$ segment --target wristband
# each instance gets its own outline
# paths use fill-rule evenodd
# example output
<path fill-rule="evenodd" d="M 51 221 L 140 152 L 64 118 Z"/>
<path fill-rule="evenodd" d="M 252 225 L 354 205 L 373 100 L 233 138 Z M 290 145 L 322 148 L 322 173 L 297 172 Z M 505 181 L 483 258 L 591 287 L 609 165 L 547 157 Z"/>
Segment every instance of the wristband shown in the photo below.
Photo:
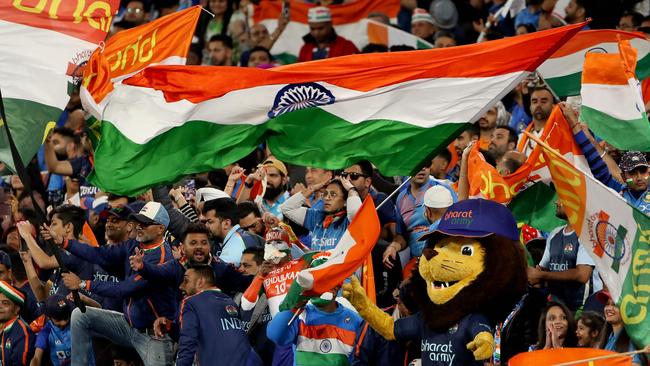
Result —
<path fill-rule="evenodd" d="M 244 183 L 245 187 L 251 189 L 254 185 L 254 183 L 250 183 L 249 185 L 249 183 L 245 181 Z"/>

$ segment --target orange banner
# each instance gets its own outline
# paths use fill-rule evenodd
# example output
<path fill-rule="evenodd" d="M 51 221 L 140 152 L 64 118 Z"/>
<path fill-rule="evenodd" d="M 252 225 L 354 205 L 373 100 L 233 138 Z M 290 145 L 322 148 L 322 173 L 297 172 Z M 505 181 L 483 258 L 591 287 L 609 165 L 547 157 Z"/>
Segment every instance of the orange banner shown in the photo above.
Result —
<path fill-rule="evenodd" d="M 537 145 L 524 164 L 515 172 L 506 176 L 501 176 L 494 167 L 487 163 L 479 150 L 478 144 L 476 144 L 470 154 L 468 161 L 469 197 L 482 197 L 502 203 L 509 203 L 523 187 L 546 178 L 551 179 L 548 173 L 543 171 L 549 168 L 547 161 L 542 153 L 542 148 Z M 547 120 L 541 140 L 570 160 L 574 157 L 582 155 L 582 151 L 575 142 L 572 132 L 559 106 L 556 106 Z M 518 147 L 523 147 L 528 141 L 528 137 L 523 135 Z M 528 129 L 532 128 L 532 122 Z"/>
<path fill-rule="evenodd" d="M 343 4 L 331 5 L 328 6 L 332 13 L 332 21 L 334 25 L 355 23 L 365 18 L 372 12 L 380 12 L 385 14 L 392 18 L 396 18 L 400 8 L 400 1 L 396 0 L 384 0 L 380 1 L 372 0 L 358 0 L 351 2 L 347 2 Z M 262 0 L 254 9 L 254 22 L 258 23 L 266 19 L 277 19 L 280 15 L 282 11 L 283 1 L 278 1 Z M 290 0 L 290 11 L 291 21 L 307 24 L 307 15 L 309 8 L 316 6 L 303 1 Z"/>
<path fill-rule="evenodd" d="M 110 38 L 103 49 L 97 49 L 92 55 L 84 72 L 84 87 L 92 96 L 96 103 L 101 102 L 113 89 L 113 83 L 121 78 L 135 73 L 150 65 L 163 62 L 171 57 L 185 58 L 187 54 L 201 10 L 198 5 L 189 9 L 168 15 L 149 23 L 130 29 L 122 31 Z"/>
<path fill-rule="evenodd" d="M 602 357 L 619 355 L 615 352 L 600 349 L 584 348 L 564 348 L 562 349 L 552 349 L 521 353 L 510 359 L 508 363 L 509 366 L 526 366 L 533 365 L 544 366 L 557 365 L 574 361 L 585 360 Z M 624 356 L 613 357 L 570 364 L 573 366 L 625 366 L 632 365 L 631 356 Z"/>
<path fill-rule="evenodd" d="M 49 1 L 43 0 L 36 1 L 32 0 L 7 0 L 0 3 L 0 20 L 55 31 L 96 44 L 104 40 L 112 22 L 112 18 L 119 8 L 119 0 L 53 0 Z"/>

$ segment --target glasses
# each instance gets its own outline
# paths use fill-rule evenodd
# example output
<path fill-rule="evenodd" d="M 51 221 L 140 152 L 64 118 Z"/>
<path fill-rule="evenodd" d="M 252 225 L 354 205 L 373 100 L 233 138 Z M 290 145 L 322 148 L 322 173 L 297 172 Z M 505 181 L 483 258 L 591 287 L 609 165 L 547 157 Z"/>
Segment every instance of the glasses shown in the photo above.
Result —
<path fill-rule="evenodd" d="M 333 199 L 334 199 L 339 196 L 338 193 L 337 193 L 333 191 L 324 191 L 322 194 L 323 198 L 330 197 Z"/>
<path fill-rule="evenodd" d="M 256 227 L 261 221 L 261 220 L 259 217 L 255 222 L 250 225 L 246 226 L 240 226 L 241 229 L 246 231 Z"/>
<path fill-rule="evenodd" d="M 360 173 L 352 172 L 341 172 L 340 175 L 341 177 L 346 178 L 349 176 L 351 180 L 355 180 L 361 177 L 367 178 L 368 176 L 364 174 Z"/>
<path fill-rule="evenodd" d="M 126 11 L 128 13 L 133 13 L 138 14 L 143 12 L 144 10 L 140 8 L 127 8 Z"/>

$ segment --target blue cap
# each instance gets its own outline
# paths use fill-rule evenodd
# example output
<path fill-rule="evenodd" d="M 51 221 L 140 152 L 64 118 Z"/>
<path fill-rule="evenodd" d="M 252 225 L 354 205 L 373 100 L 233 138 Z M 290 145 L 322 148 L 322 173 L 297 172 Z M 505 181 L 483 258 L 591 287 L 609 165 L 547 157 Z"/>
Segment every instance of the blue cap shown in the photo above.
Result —
<path fill-rule="evenodd" d="M 509 209 L 505 206 L 494 201 L 482 199 L 467 199 L 469 200 L 459 201 L 448 208 L 435 231 L 422 235 L 419 240 L 428 240 L 428 244 L 433 244 L 444 237 L 451 236 L 481 238 L 494 234 L 517 242 L 519 238 L 516 222 Z"/>
<path fill-rule="evenodd" d="M 138 222 L 149 225 L 162 225 L 166 228 L 168 227 L 170 220 L 169 216 L 166 209 L 158 202 L 147 202 L 137 214 L 131 214 L 130 218 Z"/>
<path fill-rule="evenodd" d="M 9 254 L 4 251 L 0 250 L 0 264 L 5 265 L 5 266 L 7 269 L 11 269 L 12 267 L 12 266 Z"/>
<path fill-rule="evenodd" d="M 146 202 L 138 200 L 128 204 L 127 206 L 135 213 L 139 212 L 144 206 Z"/>
<path fill-rule="evenodd" d="M 49 297 L 46 301 L 44 311 L 47 316 L 52 319 L 59 320 L 65 320 L 70 319 L 72 312 L 74 308 L 74 304 L 64 296 L 58 294 L 54 294 Z"/>

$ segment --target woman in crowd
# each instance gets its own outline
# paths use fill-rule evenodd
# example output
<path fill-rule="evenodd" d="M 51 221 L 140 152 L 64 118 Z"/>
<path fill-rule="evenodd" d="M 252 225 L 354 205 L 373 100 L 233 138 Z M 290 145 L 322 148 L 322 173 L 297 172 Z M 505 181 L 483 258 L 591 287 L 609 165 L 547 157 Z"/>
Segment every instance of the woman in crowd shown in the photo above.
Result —
<path fill-rule="evenodd" d="M 310 249 L 316 251 L 330 250 L 335 246 L 349 225 L 362 203 L 356 190 L 349 179 L 340 177 L 330 181 L 325 184 L 320 184 L 295 194 L 284 202 L 281 208 L 283 216 L 308 229 L 311 238 Z M 317 202 L 310 208 L 304 207 L 307 197 L 311 196 L 313 192 L 322 188 L 324 188 L 322 200 Z"/>
<path fill-rule="evenodd" d="M 579 347 L 594 348 L 598 348 L 601 333 L 605 320 L 601 314 L 591 311 L 585 311 L 580 317 L 577 322 L 576 334 Z"/>
<path fill-rule="evenodd" d="M 603 291 L 599 295 L 599 299 L 606 303 L 604 310 L 606 323 L 602 332 L 600 340 L 600 348 L 621 353 L 634 351 L 637 349 L 626 332 L 619 308 L 616 305 L 608 292 Z M 647 360 L 643 354 L 637 354 L 632 357 L 632 365 L 637 366 L 642 366 L 647 365 Z"/>
<path fill-rule="evenodd" d="M 577 345 L 576 328 L 576 322 L 571 312 L 565 304 L 559 302 L 551 301 L 547 305 L 541 315 L 538 328 L 538 342 L 530 348 L 533 350 L 554 349 L 568 347 L 574 347 Z"/>

